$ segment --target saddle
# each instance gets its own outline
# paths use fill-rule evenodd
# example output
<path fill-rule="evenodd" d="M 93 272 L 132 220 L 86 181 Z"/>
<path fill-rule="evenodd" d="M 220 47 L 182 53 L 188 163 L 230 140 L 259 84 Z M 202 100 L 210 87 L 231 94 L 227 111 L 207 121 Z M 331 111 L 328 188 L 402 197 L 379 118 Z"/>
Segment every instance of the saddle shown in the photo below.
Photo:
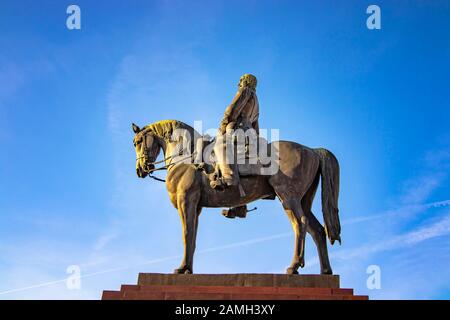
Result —
<path fill-rule="evenodd" d="M 262 137 L 258 137 L 259 140 L 257 153 L 250 152 L 250 144 L 246 141 L 244 150 L 238 150 L 236 144 L 234 145 L 235 149 L 236 158 L 241 160 L 236 165 L 239 177 L 248 176 L 257 176 L 262 174 L 264 168 L 271 165 L 271 162 L 262 164 L 258 155 L 261 149 L 265 152 L 267 157 L 271 157 L 271 150 L 267 141 L 267 140 Z M 217 178 L 215 169 L 216 163 L 214 153 L 215 138 L 209 139 L 204 137 L 197 142 L 202 144 L 203 155 L 207 157 L 206 162 L 195 164 L 198 171 L 203 171 L 211 182 Z M 245 218 L 247 212 L 255 210 L 257 209 L 255 207 L 254 209 L 243 212 L 244 209 L 231 210 L 225 210 L 221 213 L 228 218 L 232 218 L 236 217 Z M 271 195 L 262 199 L 272 200 L 275 199 L 275 195 Z M 245 194 L 240 193 L 243 197 Z"/>
<path fill-rule="evenodd" d="M 265 150 L 270 153 L 270 148 L 268 147 L 268 143 L 266 139 L 262 137 L 258 137 L 258 142 L 251 146 L 249 139 L 246 139 L 243 149 L 237 146 L 237 141 L 234 141 L 234 152 L 237 170 L 239 176 L 255 176 L 261 174 L 262 168 L 266 166 L 262 164 L 258 155 L 259 155 L 260 150 Z M 207 139 L 203 140 L 203 149 L 208 156 L 209 156 L 206 162 L 210 164 L 214 168 L 217 162 L 215 158 L 214 150 L 213 149 L 216 142 L 216 137 L 211 140 Z M 198 165 L 199 169 L 205 169 L 206 163 L 202 163 Z"/>

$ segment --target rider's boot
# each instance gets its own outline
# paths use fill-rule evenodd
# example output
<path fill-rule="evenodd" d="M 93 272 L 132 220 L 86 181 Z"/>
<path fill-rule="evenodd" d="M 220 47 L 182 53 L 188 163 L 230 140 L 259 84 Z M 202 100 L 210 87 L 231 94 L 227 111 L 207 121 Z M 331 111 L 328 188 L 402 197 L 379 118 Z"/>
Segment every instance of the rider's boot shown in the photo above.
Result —
<path fill-rule="evenodd" d="M 214 189 L 218 190 L 219 191 L 223 191 L 228 187 L 233 186 L 237 186 L 239 190 L 240 195 L 242 198 L 246 196 L 246 194 L 240 182 L 238 177 L 234 174 L 233 170 L 221 170 L 216 168 L 216 172 L 212 174 L 209 176 L 210 182 L 210 186 Z M 220 177 L 220 173 L 222 174 Z"/>
<path fill-rule="evenodd" d="M 211 188 L 216 189 L 214 190 L 222 191 L 225 189 L 226 185 L 227 184 L 224 184 L 221 178 L 221 177 L 218 176 L 217 173 L 213 173 L 209 175 L 210 184 Z"/>
<path fill-rule="evenodd" d="M 220 178 L 216 178 L 216 179 L 210 181 L 210 184 L 211 188 L 212 188 L 219 191 L 224 191 L 226 186 L 221 180 Z"/>
<path fill-rule="evenodd" d="M 220 164 L 216 165 L 215 172 L 209 175 L 210 182 L 210 186 L 214 189 L 216 189 L 222 191 L 227 187 L 230 186 L 238 185 L 239 181 L 236 178 L 233 171 L 229 166 L 225 165 L 218 165 Z"/>

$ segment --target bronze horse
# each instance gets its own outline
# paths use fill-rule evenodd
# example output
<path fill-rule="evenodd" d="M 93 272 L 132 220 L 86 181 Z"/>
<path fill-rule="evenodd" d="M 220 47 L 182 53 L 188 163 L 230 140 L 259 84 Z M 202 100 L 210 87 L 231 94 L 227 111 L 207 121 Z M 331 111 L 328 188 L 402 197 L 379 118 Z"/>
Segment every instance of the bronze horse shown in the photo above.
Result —
<path fill-rule="evenodd" d="M 166 185 L 171 202 L 178 211 L 181 219 L 184 244 L 184 256 L 180 267 L 175 269 L 174 273 L 192 273 L 199 214 L 203 207 L 237 207 L 259 199 L 279 199 L 292 225 L 295 234 L 294 257 L 287 270 L 287 274 L 298 274 L 298 267 L 304 267 L 304 252 L 306 231 L 311 235 L 317 247 L 322 274 L 332 274 L 327 249 L 326 236 L 332 245 L 336 240 L 340 242 L 340 223 L 338 213 L 339 175 L 339 163 L 331 152 L 322 148 L 313 149 L 291 141 L 276 141 L 279 158 L 279 170 L 273 175 L 241 176 L 241 184 L 246 194 L 242 198 L 237 187 L 230 187 L 221 192 L 210 188 L 208 176 L 191 163 L 174 163 L 171 155 L 180 148 L 181 139 L 172 139 L 173 132 L 178 129 L 187 130 L 192 136 L 196 133 L 194 129 L 181 121 L 165 120 L 148 125 L 141 129 L 134 123 L 132 127 L 135 134 L 133 141 L 137 155 L 136 170 L 138 177 L 144 178 L 154 171 L 157 157 L 162 149 L 165 158 L 163 162 L 167 168 Z M 318 185 L 321 179 L 322 199 L 322 208 L 325 228 L 310 211 Z"/>

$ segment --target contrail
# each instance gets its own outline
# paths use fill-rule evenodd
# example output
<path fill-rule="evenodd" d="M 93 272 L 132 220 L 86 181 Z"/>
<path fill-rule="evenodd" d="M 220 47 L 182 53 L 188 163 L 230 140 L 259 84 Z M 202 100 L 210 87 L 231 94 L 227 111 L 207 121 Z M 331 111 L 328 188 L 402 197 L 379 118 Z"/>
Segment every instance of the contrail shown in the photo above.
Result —
<path fill-rule="evenodd" d="M 258 243 L 286 237 L 291 235 L 291 233 L 282 233 L 274 235 L 247 240 L 231 244 L 214 247 L 201 250 L 198 251 L 197 254 L 202 254 L 210 252 L 214 252 L 224 250 L 231 248 L 254 244 Z M 130 266 L 118 267 L 95 272 L 82 275 L 80 278 L 86 278 L 98 275 L 130 269 L 146 265 L 154 264 L 175 259 L 179 259 L 182 258 L 182 255 L 174 255 L 165 257 L 153 259 L 142 263 Z M 36 288 L 43 287 L 66 282 L 67 278 L 63 279 L 57 280 L 34 285 L 29 286 L 0 292 L 0 296 L 1 295 L 23 291 Z"/>
<path fill-rule="evenodd" d="M 375 215 L 358 217 L 346 220 L 343 221 L 343 225 L 353 224 L 377 219 L 394 214 L 409 208 L 414 208 L 423 210 L 431 208 L 444 207 L 450 206 L 450 199 L 448 200 L 424 204 L 405 206 L 398 209 L 385 211 Z M 235 243 L 203 249 L 196 252 L 197 254 L 201 254 L 220 251 L 232 248 L 255 244 L 292 236 L 291 232 L 287 233 L 282 233 L 264 237 L 256 238 Z M 183 255 L 175 255 L 153 259 L 136 265 L 112 268 L 83 275 L 79 278 L 86 278 L 98 275 L 130 269 L 146 265 L 154 264 L 175 259 L 179 259 Z M 3 295 L 43 287 L 66 282 L 67 278 L 38 284 L 20 288 L 8 290 L 0 292 L 0 295 Z M 305 267 L 310 267 L 317 263 L 317 261 L 312 261 Z"/>

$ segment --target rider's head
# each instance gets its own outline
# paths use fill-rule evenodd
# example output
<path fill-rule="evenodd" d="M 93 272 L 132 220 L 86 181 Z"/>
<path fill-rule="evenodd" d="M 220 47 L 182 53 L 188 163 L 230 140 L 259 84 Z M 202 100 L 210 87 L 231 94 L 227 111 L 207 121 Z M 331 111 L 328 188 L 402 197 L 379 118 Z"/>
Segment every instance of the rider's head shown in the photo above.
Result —
<path fill-rule="evenodd" d="M 241 76 L 239 84 L 239 88 L 248 87 L 249 87 L 254 90 L 256 89 L 257 84 L 257 80 L 255 76 L 251 74 L 243 74 L 245 75 Z"/>

